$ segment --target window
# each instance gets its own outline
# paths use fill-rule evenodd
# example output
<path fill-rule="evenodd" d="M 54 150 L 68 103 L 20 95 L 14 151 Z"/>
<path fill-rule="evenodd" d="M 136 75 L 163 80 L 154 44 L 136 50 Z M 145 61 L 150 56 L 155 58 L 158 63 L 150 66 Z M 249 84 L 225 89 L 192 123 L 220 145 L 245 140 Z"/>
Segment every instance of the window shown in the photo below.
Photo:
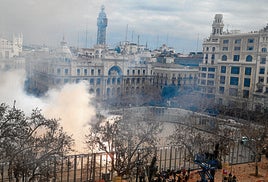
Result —
<path fill-rule="evenodd" d="M 239 61 L 240 57 L 240 55 L 234 55 L 233 57 L 233 61 Z"/>
<path fill-rule="evenodd" d="M 229 91 L 229 95 L 232 96 L 237 96 L 238 94 L 238 89 L 234 88 L 230 88 Z"/>
<path fill-rule="evenodd" d="M 98 70 L 98 76 L 102 75 L 101 74 L 101 70 L 99 68 Z"/>
<path fill-rule="evenodd" d="M 65 84 L 69 82 L 69 79 L 64 79 L 64 82 Z"/>
<path fill-rule="evenodd" d="M 234 47 L 235 52 L 236 51 L 240 51 L 240 47 L 236 47 L 238 46 Z"/>
<path fill-rule="evenodd" d="M 109 98 L 110 94 L 110 88 L 107 88 L 107 95 Z"/>
<path fill-rule="evenodd" d="M 97 78 L 97 85 L 100 85 L 101 81 L 101 79 L 99 78 Z"/>
<path fill-rule="evenodd" d="M 232 67 L 231 68 L 231 74 L 239 74 L 240 72 L 240 67 L 234 66 Z"/>
<path fill-rule="evenodd" d="M 251 67 L 246 67 L 245 70 L 245 75 L 251 75 Z"/>
<path fill-rule="evenodd" d="M 254 50 L 254 46 L 249 46 L 248 45 L 247 50 L 251 51 Z"/>
<path fill-rule="evenodd" d="M 138 75 L 140 75 L 140 70 L 138 70 Z"/>
<path fill-rule="evenodd" d="M 109 77 L 107 80 L 107 85 L 109 85 L 111 81 L 111 79 Z"/>
<path fill-rule="evenodd" d="M 250 55 L 249 54 L 246 58 L 246 62 L 252 62 L 253 57 Z"/>
<path fill-rule="evenodd" d="M 215 54 L 212 54 L 211 59 L 214 60 L 215 58 Z"/>
<path fill-rule="evenodd" d="M 68 76 L 68 71 L 69 73 L 68 69 L 65 69 L 64 71 L 66 76 L 67 74 Z"/>
<path fill-rule="evenodd" d="M 207 71 L 207 68 L 206 67 L 202 67 L 202 71 Z"/>
<path fill-rule="evenodd" d="M 214 85 L 214 81 L 212 80 L 208 80 L 207 83 L 207 85 Z"/>
<path fill-rule="evenodd" d="M 248 43 L 254 43 L 254 39 L 253 38 L 249 38 L 251 39 L 248 39 Z"/>
<path fill-rule="evenodd" d="M 214 74 L 208 74 L 208 78 L 214 78 Z"/>
<path fill-rule="evenodd" d="M 208 71 L 211 72 L 215 72 L 215 68 L 208 68 Z"/>
<path fill-rule="evenodd" d="M 130 82 L 130 78 L 127 78 L 126 80 L 126 84 L 129 84 Z"/>
<path fill-rule="evenodd" d="M 127 75 L 129 75 L 129 72 L 131 71 L 127 70 Z"/>
<path fill-rule="evenodd" d="M 262 47 L 261 52 L 267 52 L 267 48 L 263 48 Z"/>
<path fill-rule="evenodd" d="M 94 69 L 91 69 L 91 75 L 94 75 Z"/>
<path fill-rule="evenodd" d="M 227 56 L 225 55 L 222 56 L 222 61 L 227 61 Z"/>
<path fill-rule="evenodd" d="M 220 76 L 220 84 L 225 84 L 225 76 Z"/>
<path fill-rule="evenodd" d="M 265 58 L 261 58 L 260 64 L 266 64 L 266 58 L 264 57 Z"/>
<path fill-rule="evenodd" d="M 80 69 L 77 69 L 77 74 L 79 77 L 80 73 Z"/>
<path fill-rule="evenodd" d="M 261 67 L 259 71 L 259 74 L 264 74 L 265 72 L 265 68 L 263 67 Z"/>
<path fill-rule="evenodd" d="M 212 47 L 212 51 L 214 52 L 215 51 L 215 47 Z"/>
<path fill-rule="evenodd" d="M 135 75 L 135 70 L 132 70 L 132 75 Z"/>
<path fill-rule="evenodd" d="M 227 40 L 223 40 L 223 44 L 228 44 L 229 42 L 228 38 Z"/>
<path fill-rule="evenodd" d="M 60 75 L 61 71 L 61 69 L 59 67 L 57 70 L 57 74 Z"/>
<path fill-rule="evenodd" d="M 236 85 L 237 87 L 239 79 L 238 77 L 237 77 L 230 77 L 230 85 Z"/>
<path fill-rule="evenodd" d="M 112 78 L 112 84 L 115 84 L 116 78 Z"/>
<path fill-rule="evenodd" d="M 241 39 L 236 39 L 235 42 L 235 44 L 240 44 L 241 43 Z"/>
<path fill-rule="evenodd" d="M 220 94 L 224 94 L 225 87 L 219 87 L 219 92 Z"/>
<path fill-rule="evenodd" d="M 97 88 L 96 91 L 96 95 L 99 96 L 100 96 L 100 88 Z"/>
<path fill-rule="evenodd" d="M 250 87 L 250 78 L 244 78 L 244 87 Z"/>
<path fill-rule="evenodd" d="M 202 78 L 206 78 L 206 73 L 202 73 L 201 76 Z"/>
<path fill-rule="evenodd" d="M 90 85 L 94 85 L 94 79 L 92 77 L 90 80 Z"/>
<path fill-rule="evenodd" d="M 213 93 L 214 89 L 212 88 L 208 88 L 207 92 L 208 90 L 208 93 Z"/>
<path fill-rule="evenodd" d="M 201 80 L 201 85 L 206 85 L 206 80 Z"/>
<path fill-rule="evenodd" d="M 142 78 L 142 82 L 144 85 L 145 81 L 145 78 Z"/>
<path fill-rule="evenodd" d="M 84 69 L 84 74 L 86 77 L 87 73 L 87 69 Z"/>
<path fill-rule="evenodd" d="M 228 47 L 224 47 L 223 46 L 222 51 L 228 51 Z"/>
<path fill-rule="evenodd" d="M 143 70 L 143 75 L 145 75 L 145 70 Z"/>
<path fill-rule="evenodd" d="M 221 66 L 221 73 L 226 73 L 226 66 Z"/>
<path fill-rule="evenodd" d="M 249 90 L 243 90 L 243 98 L 249 98 Z"/>
<path fill-rule="evenodd" d="M 94 89 L 91 88 L 89 91 L 89 93 L 92 93 L 90 94 L 94 93 Z"/>
<path fill-rule="evenodd" d="M 206 47 L 206 51 L 209 51 L 209 47 Z"/>

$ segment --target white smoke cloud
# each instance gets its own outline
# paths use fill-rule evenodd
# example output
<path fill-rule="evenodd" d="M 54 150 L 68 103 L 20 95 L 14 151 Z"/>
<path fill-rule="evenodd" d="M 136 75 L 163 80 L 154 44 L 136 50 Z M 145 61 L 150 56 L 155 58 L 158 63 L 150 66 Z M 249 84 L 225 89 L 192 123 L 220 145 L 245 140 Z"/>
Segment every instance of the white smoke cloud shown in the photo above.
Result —
<path fill-rule="evenodd" d="M 89 94 L 88 90 L 88 86 L 86 82 L 82 82 L 78 84 L 68 84 L 64 86 L 61 90 L 50 90 L 47 95 L 48 97 L 44 100 L 46 104 L 44 111 L 45 116 L 47 116 L 51 118 L 55 118 L 59 117 L 61 118 L 61 122 L 63 126 L 65 131 L 73 135 L 76 141 L 76 145 L 75 148 L 81 152 L 84 150 L 83 144 L 84 142 L 84 137 L 87 131 L 89 121 L 95 116 L 95 109 L 90 102 L 93 98 L 93 96 Z"/>
<path fill-rule="evenodd" d="M 37 108 L 42 109 L 42 113 L 48 118 L 61 118 L 60 122 L 64 129 L 68 134 L 72 135 L 75 140 L 75 149 L 79 151 L 76 152 L 85 152 L 84 141 L 84 137 L 87 131 L 88 124 L 95 115 L 95 109 L 92 104 L 93 95 L 90 95 L 88 91 L 88 85 L 85 81 L 78 84 L 69 84 L 65 85 L 59 90 L 54 89 L 49 91 L 45 97 L 41 98 L 37 98 L 26 94 L 24 90 L 25 71 L 21 70 L 14 70 L 12 71 L 4 72 L 0 72 L 0 103 L 5 103 L 13 107 L 14 101 L 16 107 L 23 110 L 26 114 L 30 114 L 33 109 Z"/>

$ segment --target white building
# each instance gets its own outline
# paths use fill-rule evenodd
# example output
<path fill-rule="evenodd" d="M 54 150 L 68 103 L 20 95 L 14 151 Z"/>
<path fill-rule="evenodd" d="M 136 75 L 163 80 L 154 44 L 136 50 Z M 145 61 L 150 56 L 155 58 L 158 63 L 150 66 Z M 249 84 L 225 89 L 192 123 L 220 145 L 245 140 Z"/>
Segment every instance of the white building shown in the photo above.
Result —
<path fill-rule="evenodd" d="M 242 33 L 239 31 L 223 31 L 224 26 L 223 21 L 223 15 L 219 14 L 216 14 L 212 26 L 212 33 L 203 43 L 203 54 L 204 52 L 203 62 L 200 66 L 199 73 L 199 85 L 201 89 L 201 93 L 210 98 L 215 99 L 216 103 L 230 107 L 246 108 L 252 110 L 262 110 L 268 107 L 268 65 L 266 61 L 267 57 L 268 39 L 268 32 L 267 27 L 259 31 L 254 31 L 246 33 Z"/>
<path fill-rule="evenodd" d="M 22 52 L 23 36 L 22 34 L 16 35 L 18 36 L 13 35 L 13 39 L 12 41 L 6 40 L 8 39 L 2 38 L 0 36 L 0 59 L 9 59 L 11 58 L 20 56 Z"/>
<path fill-rule="evenodd" d="M 23 34 L 16 35 L 18 36 L 13 35 L 13 39 L 14 40 L 10 41 L 4 38 L 0 37 L 0 68 L 1 70 L 16 69 L 24 69 L 25 67 L 25 59 L 21 56 L 22 54 Z"/>

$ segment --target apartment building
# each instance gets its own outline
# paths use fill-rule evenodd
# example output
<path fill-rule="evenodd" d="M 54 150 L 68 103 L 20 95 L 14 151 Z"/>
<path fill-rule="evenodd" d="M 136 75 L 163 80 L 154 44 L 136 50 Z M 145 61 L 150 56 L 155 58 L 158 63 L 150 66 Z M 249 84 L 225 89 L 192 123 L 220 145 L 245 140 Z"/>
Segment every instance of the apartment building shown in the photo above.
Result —
<path fill-rule="evenodd" d="M 231 107 L 246 108 L 250 110 L 262 110 L 262 111 L 268 107 L 268 93 L 267 76 L 268 74 L 266 61 L 267 57 L 268 37 L 268 31 L 266 26 L 263 30 L 242 33 L 238 30 L 228 31 L 223 31 L 224 26 L 223 21 L 223 14 L 216 14 L 212 26 L 212 33 L 203 43 L 203 52 L 204 54 L 203 61 L 199 68 L 199 79 L 198 83 L 200 88 L 200 92 L 205 96 L 216 100 L 214 101 L 219 104 Z"/>

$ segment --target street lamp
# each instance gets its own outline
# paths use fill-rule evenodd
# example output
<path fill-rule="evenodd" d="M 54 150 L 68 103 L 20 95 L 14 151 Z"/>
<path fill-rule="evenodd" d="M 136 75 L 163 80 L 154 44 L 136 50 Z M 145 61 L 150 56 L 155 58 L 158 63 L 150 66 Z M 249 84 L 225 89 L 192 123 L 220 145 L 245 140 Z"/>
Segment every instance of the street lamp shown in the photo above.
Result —
<path fill-rule="evenodd" d="M 141 166 L 140 155 L 141 151 L 139 148 L 137 152 L 138 154 L 136 164 L 137 169 L 136 172 L 136 182 L 138 182 L 139 168 L 140 164 Z"/>

